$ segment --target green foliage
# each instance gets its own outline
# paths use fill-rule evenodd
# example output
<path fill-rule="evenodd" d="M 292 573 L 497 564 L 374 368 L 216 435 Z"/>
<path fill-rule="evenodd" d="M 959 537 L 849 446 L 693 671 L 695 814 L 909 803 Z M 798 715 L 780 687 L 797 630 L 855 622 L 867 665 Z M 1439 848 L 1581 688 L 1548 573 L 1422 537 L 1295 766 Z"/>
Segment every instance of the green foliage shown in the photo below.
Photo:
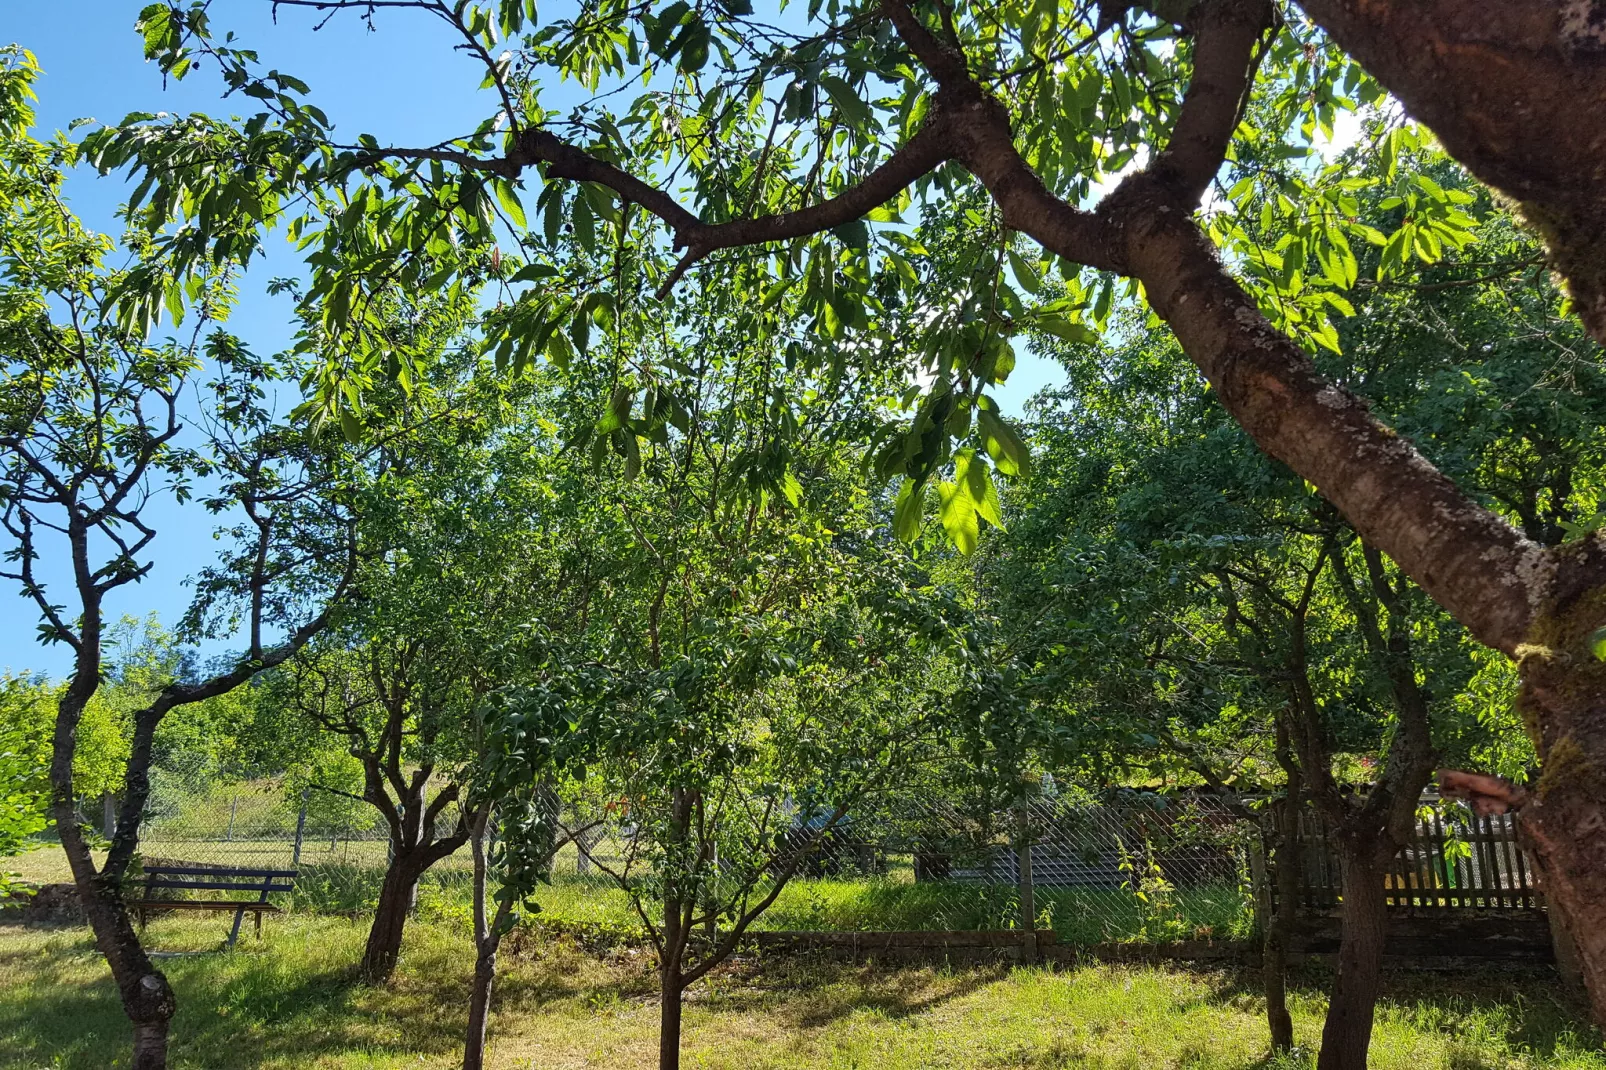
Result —
<path fill-rule="evenodd" d="M 54 692 L 41 678 L 6 674 L 0 677 L 0 863 L 25 849 L 28 839 L 48 826 L 50 801 L 48 773 Z M 0 868 L 0 900 L 11 894 L 15 887 L 12 875 Z"/>

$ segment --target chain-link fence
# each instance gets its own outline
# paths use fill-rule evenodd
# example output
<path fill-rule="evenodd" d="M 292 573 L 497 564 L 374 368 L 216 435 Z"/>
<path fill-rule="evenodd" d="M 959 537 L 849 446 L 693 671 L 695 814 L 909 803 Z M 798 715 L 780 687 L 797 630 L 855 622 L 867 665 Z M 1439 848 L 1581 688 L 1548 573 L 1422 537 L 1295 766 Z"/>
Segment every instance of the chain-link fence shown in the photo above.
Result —
<path fill-rule="evenodd" d="M 1243 936 L 1253 927 L 1248 857 L 1252 826 L 1210 795 L 1124 791 L 1097 794 L 1049 791 L 1008 807 L 991 807 L 903 791 L 862 799 L 826 831 L 825 817 L 795 807 L 772 828 L 769 848 L 778 859 L 807 846 L 796 873 L 752 928 L 757 931 L 889 932 L 1053 929 L 1061 943 Z M 360 913 L 373 908 L 389 855 L 387 827 L 378 810 L 358 800 L 265 781 L 191 788 L 159 781 L 142 830 L 140 856 L 167 864 L 296 869 L 295 894 L 279 904 L 298 911 Z M 651 872 L 644 832 L 614 808 L 592 804 L 584 815 L 565 803 L 558 824 L 579 834 L 556 852 L 550 881 L 533 895 L 545 924 L 628 939 L 645 929 L 637 905 L 655 917 L 656 902 L 633 902 L 619 878 L 628 872 L 632 884 Z M 473 863 L 466 847 L 435 864 L 421 882 L 421 901 L 467 902 Z M 98 829 L 112 816 L 97 803 L 86 805 L 84 817 Z M 441 815 L 442 827 L 456 823 L 454 811 Z"/>
<path fill-rule="evenodd" d="M 756 930 L 865 932 L 1023 929 L 1054 929 L 1060 942 L 1085 943 L 1130 939 L 1168 941 L 1198 936 L 1245 936 L 1253 926 L 1248 857 L 1252 826 L 1212 797 L 1124 791 L 1098 797 L 1061 795 L 1035 798 L 1004 809 L 979 809 L 940 799 L 888 797 L 863 800 L 827 830 L 825 816 L 794 813 L 782 835 L 808 852 L 794 876 L 752 928 Z M 586 830 L 555 855 L 551 885 L 536 894 L 546 920 L 588 928 L 632 930 L 642 925 L 619 877 L 642 874 L 640 830 L 627 821 L 601 820 L 566 810 L 560 821 L 570 830 Z"/>

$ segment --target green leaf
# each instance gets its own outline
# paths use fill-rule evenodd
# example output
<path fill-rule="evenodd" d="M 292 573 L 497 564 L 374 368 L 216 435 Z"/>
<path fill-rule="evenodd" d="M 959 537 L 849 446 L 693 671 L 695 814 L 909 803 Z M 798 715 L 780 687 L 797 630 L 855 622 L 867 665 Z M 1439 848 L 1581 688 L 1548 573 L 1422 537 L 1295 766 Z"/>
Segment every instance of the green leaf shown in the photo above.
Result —
<path fill-rule="evenodd" d="M 1019 284 L 1028 292 L 1034 295 L 1040 294 L 1042 290 L 1042 279 L 1038 271 L 1030 264 L 1013 248 L 1008 248 L 1006 252 L 1012 270 Z"/>
<path fill-rule="evenodd" d="M 501 206 L 516 226 L 526 229 L 527 223 L 525 213 L 513 184 L 505 178 L 497 177 L 492 182 L 494 193 Z"/>
<path fill-rule="evenodd" d="M 634 398 L 634 390 L 625 386 L 617 387 L 611 396 L 606 410 L 596 424 L 595 429 L 600 435 L 619 430 L 626 424 Z"/>
<path fill-rule="evenodd" d="M 979 542 L 979 527 L 975 505 L 963 484 L 943 482 L 938 488 L 941 502 L 939 515 L 944 529 L 953 545 L 964 555 L 969 556 L 976 550 Z"/>
<path fill-rule="evenodd" d="M 1097 344 L 1100 340 L 1100 334 L 1089 326 L 1073 321 L 1062 315 L 1055 313 L 1040 313 L 1032 320 L 1032 325 L 1064 341 L 1080 344 Z"/>
<path fill-rule="evenodd" d="M 803 486 L 791 471 L 787 471 L 781 481 L 781 490 L 788 503 L 794 508 L 799 507 L 802 500 Z"/>
<path fill-rule="evenodd" d="M 907 543 L 912 543 L 917 537 L 921 528 L 924 500 L 923 485 L 911 479 L 905 478 L 894 508 L 894 531 L 897 538 Z"/>
<path fill-rule="evenodd" d="M 848 122 L 857 127 L 868 126 L 873 115 L 869 106 L 843 79 L 828 75 L 821 75 L 818 81 Z"/>
<path fill-rule="evenodd" d="M 589 201 L 583 196 L 575 196 L 572 211 L 572 222 L 576 238 L 587 253 L 594 253 L 596 245 L 595 220 Z"/>
<path fill-rule="evenodd" d="M 542 278 L 555 276 L 559 273 L 556 268 L 545 264 L 529 264 L 517 271 L 510 279 L 510 283 L 515 283 L 531 281 Z"/>
<path fill-rule="evenodd" d="M 981 408 L 978 412 L 978 424 L 985 449 L 999 471 L 1007 477 L 1019 477 L 1028 474 L 1030 462 L 1029 450 L 1012 429 L 999 417 L 994 401 L 990 407 Z"/>
<path fill-rule="evenodd" d="M 668 7 L 649 28 L 647 34 L 647 45 L 650 52 L 661 55 L 668 40 L 690 10 L 690 6 L 683 0 L 679 0 Z"/>

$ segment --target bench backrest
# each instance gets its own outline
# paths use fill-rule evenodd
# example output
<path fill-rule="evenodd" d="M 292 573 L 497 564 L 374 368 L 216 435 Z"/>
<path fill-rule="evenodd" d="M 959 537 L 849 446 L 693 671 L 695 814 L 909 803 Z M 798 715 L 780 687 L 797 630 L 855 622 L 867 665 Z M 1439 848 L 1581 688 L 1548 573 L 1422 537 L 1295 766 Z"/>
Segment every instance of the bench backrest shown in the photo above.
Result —
<path fill-rule="evenodd" d="M 269 893 L 286 893 L 292 891 L 296 870 L 288 870 L 190 865 L 153 864 L 144 866 L 146 891 L 159 889 L 248 892 L 260 894 L 264 900 Z"/>

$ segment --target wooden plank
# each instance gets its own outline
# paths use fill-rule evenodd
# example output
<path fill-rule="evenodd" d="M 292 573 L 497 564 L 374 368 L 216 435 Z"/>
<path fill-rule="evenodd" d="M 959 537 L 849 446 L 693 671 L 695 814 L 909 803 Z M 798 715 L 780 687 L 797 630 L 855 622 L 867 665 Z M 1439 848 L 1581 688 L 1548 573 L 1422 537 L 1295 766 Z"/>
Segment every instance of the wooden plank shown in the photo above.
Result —
<path fill-rule="evenodd" d="M 1514 843 L 1518 872 L 1525 894 L 1524 906 L 1531 908 L 1535 908 L 1539 906 L 1534 884 L 1527 869 L 1525 853 L 1514 835 Z M 1516 832 L 1515 825 L 1517 819 L 1513 818 L 1513 832 Z"/>
<path fill-rule="evenodd" d="M 293 890 L 293 885 L 289 883 L 279 884 L 262 882 L 246 883 L 222 881 L 184 880 L 173 880 L 155 879 L 146 882 L 146 888 L 159 888 L 179 890 L 214 890 L 248 892 L 288 892 Z"/>
<path fill-rule="evenodd" d="M 294 878 L 299 875 L 297 870 L 239 868 L 235 867 L 205 866 L 148 865 L 143 868 L 146 874 L 160 875 L 167 874 L 196 875 L 224 875 L 240 877 L 257 877 Z"/>
<path fill-rule="evenodd" d="M 269 903 L 254 903 L 242 900 L 139 900 L 127 905 L 150 911 L 266 911 L 271 914 L 284 914 L 284 909 Z"/>

